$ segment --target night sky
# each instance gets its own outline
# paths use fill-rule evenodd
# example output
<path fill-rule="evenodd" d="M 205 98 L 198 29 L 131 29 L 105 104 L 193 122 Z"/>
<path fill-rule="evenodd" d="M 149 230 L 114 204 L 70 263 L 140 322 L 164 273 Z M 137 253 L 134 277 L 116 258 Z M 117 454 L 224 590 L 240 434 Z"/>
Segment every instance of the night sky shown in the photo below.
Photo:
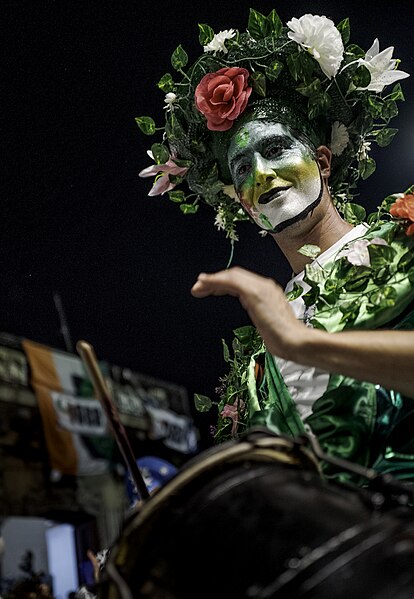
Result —
<path fill-rule="evenodd" d="M 15 0 L 2 3 L 2 20 L 6 35 L 6 70 L 3 86 L 7 110 L 2 113 L 5 187 L 1 198 L 0 330 L 65 349 L 52 294 L 60 293 L 73 341 L 83 338 L 91 342 L 100 358 L 158 378 L 184 385 L 190 391 L 211 394 L 226 366 L 222 358 L 221 337 L 231 340 L 231 330 L 248 322 L 248 318 L 234 298 L 193 299 L 189 291 L 199 272 L 225 268 L 230 254 L 229 241 L 213 227 L 214 212 L 205 206 L 195 216 L 185 215 L 165 197 L 147 198 L 152 180 L 138 178 L 138 171 L 152 163 L 145 152 L 160 137 L 144 137 L 134 122 L 135 116 L 150 115 L 162 126 L 164 93 L 154 85 L 170 67 L 170 54 L 181 42 L 193 62 L 200 53 L 197 22 L 209 24 L 216 31 L 233 28 L 245 31 L 250 5 L 266 14 L 275 7 L 284 22 L 307 12 L 329 16 L 337 23 L 348 15 L 351 23 L 351 40 L 367 50 L 378 36 L 381 50 L 394 44 L 395 56 L 402 59 L 401 69 L 413 73 L 410 79 L 401 81 L 407 102 L 399 103 L 400 115 L 390 123 L 401 130 L 390 147 L 373 151 L 378 166 L 375 174 L 360 186 L 361 198 L 373 209 L 387 194 L 403 190 L 414 182 L 414 53 L 412 48 L 413 10 L 411 1 L 330 1 L 267 2 L 228 1 L 122 2 Z M 286 282 L 290 271 L 270 237 L 262 239 L 253 225 L 243 222 L 233 263 Z"/>

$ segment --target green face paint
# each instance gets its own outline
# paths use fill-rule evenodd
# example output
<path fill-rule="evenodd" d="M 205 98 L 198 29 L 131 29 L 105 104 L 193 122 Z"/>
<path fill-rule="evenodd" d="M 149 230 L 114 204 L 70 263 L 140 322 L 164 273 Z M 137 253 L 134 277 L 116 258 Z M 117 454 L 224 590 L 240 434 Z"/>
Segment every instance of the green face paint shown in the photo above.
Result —
<path fill-rule="evenodd" d="M 277 231 L 306 215 L 310 208 L 320 199 L 322 192 L 322 183 L 318 164 L 310 147 L 304 140 L 299 139 L 288 126 L 270 121 L 255 120 L 248 123 L 232 138 L 228 152 L 229 167 L 236 191 L 244 208 L 261 228 L 270 231 Z"/>

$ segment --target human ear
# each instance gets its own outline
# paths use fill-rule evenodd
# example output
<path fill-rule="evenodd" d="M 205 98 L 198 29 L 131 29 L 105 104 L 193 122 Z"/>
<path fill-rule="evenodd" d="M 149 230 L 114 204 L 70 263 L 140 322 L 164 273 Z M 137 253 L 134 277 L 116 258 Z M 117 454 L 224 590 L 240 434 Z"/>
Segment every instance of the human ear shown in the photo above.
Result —
<path fill-rule="evenodd" d="M 326 179 L 330 176 L 331 172 L 331 168 L 332 152 L 327 146 L 322 145 L 317 148 L 316 153 L 317 159 L 322 177 Z"/>

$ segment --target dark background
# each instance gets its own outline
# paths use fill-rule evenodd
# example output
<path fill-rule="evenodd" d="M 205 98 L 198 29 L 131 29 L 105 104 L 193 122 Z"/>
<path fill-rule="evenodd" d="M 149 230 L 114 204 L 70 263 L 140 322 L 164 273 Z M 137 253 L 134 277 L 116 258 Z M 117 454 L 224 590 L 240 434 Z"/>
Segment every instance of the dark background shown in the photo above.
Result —
<path fill-rule="evenodd" d="M 231 28 L 246 29 L 250 5 L 267 15 L 275 7 L 284 22 L 303 13 L 324 14 L 337 22 L 348 16 L 351 23 L 351 40 L 367 50 L 378 36 L 381 50 L 395 44 L 395 56 L 402 59 L 401 69 L 414 74 L 412 1 L 344 1 L 340 3 L 298 0 L 294 3 L 267 1 L 154 1 L 121 2 L 16 0 L 2 3 L 1 18 L 6 34 L 3 92 L 7 99 L 6 110 L 2 113 L 5 187 L 1 201 L 0 330 L 65 349 L 53 296 L 57 291 L 61 297 L 74 343 L 82 337 L 94 345 L 99 358 L 184 386 L 189 390 L 211 395 L 225 367 L 222 357 L 221 337 L 231 340 L 231 329 L 249 322 L 238 302 L 231 298 L 193 299 L 189 291 L 199 271 L 214 271 L 226 266 L 230 251 L 229 241 L 213 227 L 214 212 L 205 206 L 195 216 L 185 215 L 164 197 L 147 198 L 152 179 L 138 179 L 138 171 L 152 163 L 145 151 L 160 138 L 143 136 L 134 122 L 135 116 L 150 115 L 162 126 L 164 94 L 154 85 L 166 71 L 172 72 L 169 56 L 180 42 L 194 61 L 200 52 L 197 23 L 208 23 L 216 32 Z M 405 190 L 413 181 L 414 76 L 402 82 L 407 102 L 399 104 L 401 114 L 390 123 L 401 130 L 390 147 L 372 152 L 378 164 L 376 173 L 360 186 L 361 198 L 372 209 L 389 193 Z M 286 282 L 290 272 L 271 238 L 262 239 L 253 225 L 244 222 L 240 227 L 240 241 L 236 246 L 234 263 Z"/>

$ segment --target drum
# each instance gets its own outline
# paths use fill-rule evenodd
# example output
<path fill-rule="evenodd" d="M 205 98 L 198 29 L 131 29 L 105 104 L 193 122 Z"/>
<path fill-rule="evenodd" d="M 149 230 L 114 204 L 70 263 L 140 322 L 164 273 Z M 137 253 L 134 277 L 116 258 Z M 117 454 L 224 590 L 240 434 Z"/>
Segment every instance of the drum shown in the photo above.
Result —
<path fill-rule="evenodd" d="M 251 431 L 241 439 L 208 450 L 191 461 L 170 481 L 146 502 L 139 511 L 130 517 L 106 564 L 101 596 L 107 599 L 212 599 L 329 598 L 412 599 L 414 595 L 414 515 L 410 488 L 349 463 L 350 470 L 356 468 L 367 477 L 366 488 L 360 489 L 323 480 L 319 467 L 321 455 L 315 440 L 306 436 L 296 439 L 281 437 L 261 429 Z"/>

